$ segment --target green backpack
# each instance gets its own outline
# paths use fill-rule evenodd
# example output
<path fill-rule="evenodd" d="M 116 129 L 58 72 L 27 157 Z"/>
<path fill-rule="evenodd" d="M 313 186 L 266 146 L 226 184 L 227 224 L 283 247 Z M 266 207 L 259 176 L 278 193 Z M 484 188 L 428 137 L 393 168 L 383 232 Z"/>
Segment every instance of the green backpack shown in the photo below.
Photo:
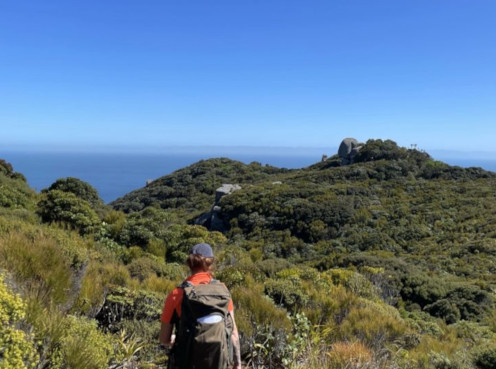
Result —
<path fill-rule="evenodd" d="M 188 281 L 179 286 L 184 289 L 181 310 L 181 314 L 176 334 L 176 339 L 169 364 L 169 369 L 225 369 L 232 364 L 232 345 L 231 338 L 233 327 L 233 321 L 228 309 L 231 296 L 226 286 L 215 279 L 208 284 L 193 285 Z"/>

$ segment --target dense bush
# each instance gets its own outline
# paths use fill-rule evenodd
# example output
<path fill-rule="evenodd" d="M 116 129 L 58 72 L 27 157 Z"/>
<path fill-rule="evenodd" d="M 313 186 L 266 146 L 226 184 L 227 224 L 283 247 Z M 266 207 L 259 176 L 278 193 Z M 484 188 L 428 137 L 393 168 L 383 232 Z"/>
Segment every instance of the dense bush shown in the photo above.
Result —
<path fill-rule="evenodd" d="M 131 277 L 139 279 L 141 281 L 153 275 L 160 277 L 164 277 L 167 273 L 167 269 L 165 264 L 162 260 L 158 260 L 148 257 L 144 256 L 133 260 L 127 267 L 130 273 Z"/>
<path fill-rule="evenodd" d="M 88 202 L 93 208 L 100 208 L 104 206 L 103 201 L 100 197 L 96 189 L 88 183 L 76 178 L 70 177 L 59 179 L 46 189 L 42 190 L 42 192 L 47 192 L 55 190 L 72 193 L 77 197 Z"/>
<path fill-rule="evenodd" d="M 404 148 L 400 148 L 393 140 L 370 139 L 362 146 L 357 154 L 354 159 L 355 163 L 370 161 L 385 160 L 396 160 L 405 159 L 408 155 L 408 150 Z"/>
<path fill-rule="evenodd" d="M 36 200 L 36 193 L 27 184 L 23 176 L 14 172 L 9 164 L 0 159 L 0 207 L 3 207 L 13 209 L 30 209 L 34 208 Z"/>
<path fill-rule="evenodd" d="M 108 365 L 114 353 L 114 348 L 112 340 L 110 336 L 99 331 L 97 326 L 96 321 L 80 317 L 69 316 L 62 321 L 63 326 L 62 329 L 63 335 L 50 356 L 51 368 L 92 369 L 103 369 L 108 368 Z"/>
<path fill-rule="evenodd" d="M 96 317 L 100 324 L 106 327 L 111 331 L 116 332 L 119 328 L 119 323 L 128 320 L 133 320 L 158 321 L 163 307 L 163 297 L 148 291 L 133 291 L 123 287 L 110 287 L 102 308 Z"/>
<path fill-rule="evenodd" d="M 127 246 L 138 246 L 145 248 L 155 239 L 164 239 L 167 233 L 167 228 L 172 224 L 177 222 L 176 216 L 173 214 L 154 207 L 149 207 L 142 211 L 133 213 L 121 220 L 118 213 L 114 213 L 116 218 L 111 220 L 118 228 L 112 232 L 117 242 Z"/>
<path fill-rule="evenodd" d="M 308 296 L 306 296 L 302 288 L 299 278 L 288 278 L 284 280 L 267 280 L 264 285 L 265 286 L 264 293 L 272 298 L 274 302 L 278 305 L 284 306 L 289 311 L 294 312 L 301 309 L 308 302 Z"/>
<path fill-rule="evenodd" d="M 474 357 L 474 362 L 477 368 L 480 369 L 491 369 L 496 368 L 496 347 L 491 347 L 485 348 L 478 350 Z"/>
<path fill-rule="evenodd" d="M 76 229 L 82 234 L 87 234 L 96 231 L 101 224 L 100 219 L 87 201 L 79 198 L 72 193 L 58 190 L 53 190 L 45 193 L 39 203 L 37 211 L 43 222 L 52 223 L 60 223 L 68 225 L 72 229 Z"/>
<path fill-rule="evenodd" d="M 26 182 L 26 179 L 23 174 L 14 171 L 13 166 L 9 163 L 2 159 L 0 159 L 0 175 L 5 175 L 3 176 L 9 177 L 13 179 L 23 181 L 21 182 Z"/>
<path fill-rule="evenodd" d="M 183 265 L 193 245 L 198 243 L 207 242 L 215 248 L 220 246 L 226 242 L 226 237 L 222 234 L 216 231 L 211 232 L 199 225 L 175 225 L 168 228 L 163 235 L 163 239 L 165 243 L 166 250 L 165 257 L 167 262 L 175 262 Z"/>

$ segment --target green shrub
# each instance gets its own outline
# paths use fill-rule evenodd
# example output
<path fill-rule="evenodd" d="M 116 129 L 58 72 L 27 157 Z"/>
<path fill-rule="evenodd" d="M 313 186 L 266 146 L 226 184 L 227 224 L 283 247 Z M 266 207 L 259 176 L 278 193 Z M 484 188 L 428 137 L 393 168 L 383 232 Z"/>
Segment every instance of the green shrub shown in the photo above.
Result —
<path fill-rule="evenodd" d="M 339 331 L 341 339 L 358 339 L 369 347 L 380 348 L 388 342 L 392 342 L 401 338 L 404 334 L 408 332 L 406 324 L 400 319 L 395 309 L 379 304 L 369 302 L 362 300 L 361 306 L 352 307 L 339 328 Z"/>
<path fill-rule="evenodd" d="M 167 263 L 165 264 L 164 273 L 164 277 L 172 281 L 181 281 L 186 277 L 189 270 L 184 264 L 172 263 Z"/>
<path fill-rule="evenodd" d="M 149 291 L 140 290 L 134 291 L 127 288 L 109 286 L 107 295 L 104 302 L 103 306 L 96 317 L 100 324 L 112 332 L 118 331 L 120 323 L 126 320 L 141 320 L 149 322 L 158 322 L 162 311 L 164 298 L 165 294 L 159 294 Z"/>
<path fill-rule="evenodd" d="M 239 329 L 246 335 L 250 336 L 254 334 L 259 326 L 271 325 L 276 329 L 289 329 L 290 323 L 285 310 L 275 305 L 271 299 L 263 295 L 262 285 L 257 285 L 250 288 L 242 286 L 237 286 L 230 290 L 235 306 L 236 321 Z"/>
<path fill-rule="evenodd" d="M 216 274 L 216 278 L 220 280 L 230 289 L 235 286 L 243 285 L 243 283 L 245 280 L 245 276 L 242 272 L 242 271 L 235 267 L 226 267 L 228 268 L 224 268 L 221 272 L 217 272 Z"/>
<path fill-rule="evenodd" d="M 97 327 L 97 322 L 83 317 L 67 316 L 63 322 L 64 327 L 63 332 L 63 336 L 56 346 L 56 348 L 50 358 L 51 368 L 92 369 L 106 369 L 114 353 L 112 337 L 99 331 Z"/>
<path fill-rule="evenodd" d="M 220 270 L 226 267 L 239 266 L 240 264 L 247 265 L 253 265 L 250 253 L 246 251 L 246 249 L 240 246 L 236 245 L 229 245 L 224 247 L 217 249 L 215 255 L 215 267 Z"/>
<path fill-rule="evenodd" d="M 8 162 L 2 159 L 0 159 L 0 173 L 6 176 L 12 177 L 14 174 L 15 173 L 12 165 Z"/>
<path fill-rule="evenodd" d="M 149 207 L 139 212 L 132 213 L 123 218 L 120 212 L 114 213 L 109 217 L 111 234 L 119 243 L 128 246 L 138 246 L 142 248 L 164 248 L 164 241 L 171 225 L 177 221 L 176 215 L 164 210 L 153 207 Z M 163 256 L 165 249 L 160 256 Z"/>
<path fill-rule="evenodd" d="M 228 288 L 231 288 L 238 285 L 246 285 L 253 281 L 260 282 L 266 279 L 261 271 L 251 262 L 242 261 L 232 266 L 225 267 L 219 271 L 215 271 L 215 278 L 225 283 Z"/>
<path fill-rule="evenodd" d="M 171 281 L 171 280 L 155 276 L 150 276 L 141 283 L 140 286 L 143 289 L 148 291 L 157 293 L 164 296 L 178 286 L 182 282 L 182 278 Z"/>
<path fill-rule="evenodd" d="M 81 290 L 75 303 L 74 310 L 85 314 L 89 316 L 94 316 L 100 310 L 109 286 L 116 286 L 125 287 L 130 283 L 131 277 L 127 268 L 113 261 L 101 262 L 94 260 L 89 264 L 82 282 Z"/>
<path fill-rule="evenodd" d="M 434 303 L 438 300 L 443 298 L 447 295 L 448 289 L 447 283 L 439 278 L 431 277 L 420 271 L 413 269 L 408 271 L 403 275 L 402 280 L 403 286 L 401 290 L 401 294 L 404 299 L 418 304 L 423 307 L 423 306 Z"/>
<path fill-rule="evenodd" d="M 330 269 L 323 274 L 329 276 L 335 285 L 343 285 L 343 286 L 359 296 L 364 297 L 370 299 L 377 299 L 379 290 L 366 278 L 361 274 L 351 270 L 339 269 Z"/>
<path fill-rule="evenodd" d="M 141 281 L 153 275 L 159 276 L 163 276 L 165 273 L 165 263 L 152 259 L 145 256 L 140 258 L 132 260 L 130 264 L 129 263 L 127 267 L 130 273 L 131 277 L 139 279 Z"/>
<path fill-rule="evenodd" d="M 491 294 L 474 285 L 463 285 L 455 288 L 454 290 L 450 291 L 447 297 L 452 303 L 456 305 L 460 312 L 461 319 L 468 320 L 481 320 L 483 316 L 489 312 L 494 307 L 493 302 L 493 298 Z"/>
<path fill-rule="evenodd" d="M 429 362 L 430 366 L 434 369 L 461 369 L 463 368 L 459 366 L 457 362 L 452 360 L 448 357 L 445 355 L 440 353 L 432 352 L 429 356 Z"/>
<path fill-rule="evenodd" d="M 446 321 L 446 323 L 451 324 L 459 321 L 461 316 L 460 311 L 456 305 L 447 299 L 441 299 L 431 304 L 425 306 L 424 310 L 430 314 L 436 317 L 440 317 Z"/>
<path fill-rule="evenodd" d="M 118 334 L 121 336 L 123 332 L 129 332 L 126 342 L 119 340 L 118 353 L 121 363 L 128 363 L 124 368 L 142 367 L 146 368 L 148 363 L 161 364 L 166 364 L 164 357 L 166 351 L 158 345 L 159 340 L 160 324 L 159 320 L 151 321 L 146 321 L 139 319 L 133 319 L 129 320 L 124 320 L 117 324 L 119 330 Z M 151 368 L 156 368 L 156 366 L 150 365 Z"/>
<path fill-rule="evenodd" d="M 274 258 L 272 259 L 268 259 L 260 261 L 256 263 L 257 267 L 269 277 L 271 278 L 275 277 L 278 272 L 284 269 L 290 268 L 294 265 L 286 259 L 278 258 Z"/>
<path fill-rule="evenodd" d="M 104 224 L 105 222 L 105 227 L 109 237 L 115 240 L 117 240 L 121 232 L 126 220 L 126 215 L 120 211 L 112 210 L 107 212 L 103 218 Z"/>
<path fill-rule="evenodd" d="M 401 310 L 402 317 L 408 326 L 413 329 L 417 332 L 421 334 L 426 334 L 430 335 L 434 337 L 440 337 L 443 333 L 438 320 L 433 317 L 429 314 L 420 310 L 407 312 L 403 310 Z"/>
<path fill-rule="evenodd" d="M 474 355 L 473 361 L 478 369 L 492 369 L 496 368 L 496 347 L 492 346 L 478 350 Z"/>
<path fill-rule="evenodd" d="M 3 207 L 11 209 L 33 209 L 34 207 L 37 196 L 34 190 L 29 187 L 26 182 L 15 177 L 7 176 L 0 171 L 0 207 Z"/>
<path fill-rule="evenodd" d="M 262 294 L 262 285 L 253 285 L 249 288 L 242 286 L 236 286 L 231 290 L 232 296 L 235 306 L 235 318 L 241 337 L 242 350 L 243 356 L 249 357 L 251 362 L 258 367 L 262 368 L 269 367 L 279 368 L 286 351 L 287 339 L 291 329 L 291 323 L 285 310 L 276 306 L 273 301 Z"/>
<path fill-rule="evenodd" d="M 88 202 L 93 208 L 102 208 L 104 204 L 97 191 L 97 190 L 88 183 L 81 180 L 77 178 L 71 177 L 63 178 L 57 180 L 47 189 L 42 190 L 42 193 L 57 190 L 65 192 L 72 193 L 77 197 Z"/>
<path fill-rule="evenodd" d="M 303 307 L 308 302 L 308 297 L 302 289 L 299 279 L 277 280 L 269 279 L 264 284 L 265 288 L 264 289 L 265 294 L 271 297 L 276 304 L 283 306 L 291 312 Z"/>
<path fill-rule="evenodd" d="M 26 313 L 26 305 L 19 296 L 11 292 L 4 282 L 4 276 L 0 273 L 0 368 L 5 369 L 21 369 L 34 368 L 38 360 L 34 342 L 31 335 L 20 329 L 19 326 L 23 323 Z"/>
<path fill-rule="evenodd" d="M 118 236 L 118 242 L 124 245 L 129 246 L 137 246 L 145 248 L 148 244 L 154 237 L 153 232 L 148 228 L 146 220 L 144 223 L 146 224 L 140 224 L 139 222 L 135 222 L 131 220 L 127 220 L 124 224 Z"/>
<path fill-rule="evenodd" d="M 98 216 L 87 201 L 79 198 L 72 193 L 58 190 L 53 190 L 45 193 L 38 204 L 37 212 L 40 216 L 43 222 L 52 223 L 59 223 L 66 224 L 72 229 L 79 230 L 81 234 L 87 234 L 96 231 L 101 224 Z"/>

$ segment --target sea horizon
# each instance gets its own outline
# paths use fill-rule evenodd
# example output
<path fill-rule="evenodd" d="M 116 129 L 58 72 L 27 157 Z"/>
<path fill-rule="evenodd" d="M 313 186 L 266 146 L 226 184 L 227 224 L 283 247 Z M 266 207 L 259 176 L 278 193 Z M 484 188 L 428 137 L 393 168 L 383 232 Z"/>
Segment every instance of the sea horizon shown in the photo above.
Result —
<path fill-rule="evenodd" d="M 180 150 L 161 152 L 115 152 L 109 151 L 97 152 L 33 150 L 0 150 L 0 158 L 12 164 L 15 171 L 23 174 L 32 188 L 38 192 L 48 187 L 59 178 L 74 177 L 87 182 L 95 188 L 105 203 L 109 203 L 134 190 L 144 187 L 148 180 L 154 180 L 199 161 L 217 157 L 225 157 L 245 163 L 258 162 L 263 165 L 269 165 L 281 168 L 294 169 L 302 168 L 316 163 L 322 160 L 322 155 L 332 156 L 337 152 L 337 148 L 268 148 L 232 147 L 228 148 L 210 147 L 203 150 L 199 148 L 191 147 Z M 496 156 L 488 155 L 478 157 L 477 153 L 436 150 L 431 156 L 450 165 L 465 167 L 477 167 L 496 172 Z"/>

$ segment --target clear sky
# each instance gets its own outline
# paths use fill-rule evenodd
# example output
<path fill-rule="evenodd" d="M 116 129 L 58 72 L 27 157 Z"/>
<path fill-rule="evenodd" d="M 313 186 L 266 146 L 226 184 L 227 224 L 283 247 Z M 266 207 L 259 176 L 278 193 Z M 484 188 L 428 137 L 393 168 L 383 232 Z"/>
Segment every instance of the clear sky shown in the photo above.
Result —
<path fill-rule="evenodd" d="M 414 143 L 426 150 L 496 151 L 496 0 L 388 0 L 188 0 L 87 0 L 83 1 L 51 0 L 2 0 L 0 6 L 0 145 L 4 147 L 97 148 L 128 148 L 158 149 L 173 146 L 203 146 L 336 147 L 344 137 L 354 137 L 362 141 L 372 138 L 390 138 L 404 147 Z"/>

